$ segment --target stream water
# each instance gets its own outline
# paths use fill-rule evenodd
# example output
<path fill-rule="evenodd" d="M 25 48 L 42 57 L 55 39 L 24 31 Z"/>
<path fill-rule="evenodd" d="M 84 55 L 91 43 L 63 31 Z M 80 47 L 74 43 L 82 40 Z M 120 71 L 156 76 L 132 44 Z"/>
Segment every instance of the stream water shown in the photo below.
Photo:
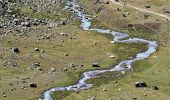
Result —
<path fill-rule="evenodd" d="M 116 71 L 120 71 L 127 70 L 131 69 L 131 66 L 134 61 L 136 61 L 144 59 L 148 57 L 153 53 L 155 52 L 157 48 L 157 44 L 156 41 L 151 41 L 139 38 L 128 38 L 128 34 L 124 33 L 116 32 L 109 29 L 102 29 L 94 28 L 90 28 L 91 24 L 89 15 L 85 14 L 79 5 L 76 1 L 77 0 L 69 0 L 64 8 L 69 9 L 81 20 L 81 26 L 83 30 L 96 31 L 102 33 L 108 34 L 112 34 L 113 36 L 113 40 L 112 42 L 132 43 L 133 42 L 137 43 L 139 42 L 146 43 L 148 47 L 147 51 L 136 54 L 135 58 L 131 60 L 125 60 L 121 61 L 118 65 L 112 67 L 112 68 L 104 70 L 100 70 L 88 71 L 83 73 L 83 77 L 79 80 L 77 84 L 71 86 L 61 87 L 56 87 L 48 90 L 44 92 L 43 96 L 44 98 L 44 100 L 52 100 L 51 93 L 57 91 L 63 91 L 65 90 L 70 91 L 74 91 L 86 89 L 91 88 L 93 84 L 88 84 L 84 81 L 97 77 L 98 77 L 97 74 L 108 72 Z M 126 40 L 123 40 L 123 38 L 127 38 Z"/>

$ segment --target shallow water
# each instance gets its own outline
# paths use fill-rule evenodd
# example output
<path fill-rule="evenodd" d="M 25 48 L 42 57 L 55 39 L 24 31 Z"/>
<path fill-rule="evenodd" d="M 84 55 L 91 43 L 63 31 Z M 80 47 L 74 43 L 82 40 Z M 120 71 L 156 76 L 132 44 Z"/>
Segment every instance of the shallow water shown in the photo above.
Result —
<path fill-rule="evenodd" d="M 144 59 L 148 57 L 153 53 L 155 52 L 157 48 L 157 44 L 156 41 L 151 41 L 139 38 L 131 38 L 124 40 L 122 39 L 128 37 L 128 34 L 117 32 L 113 31 L 109 29 L 102 29 L 94 28 L 90 28 L 91 24 L 89 15 L 85 14 L 81 9 L 77 2 L 74 0 L 69 0 L 66 5 L 65 9 L 70 9 L 81 21 L 81 26 L 83 30 L 96 31 L 102 33 L 108 34 L 112 34 L 113 36 L 113 42 L 131 43 L 137 43 L 139 42 L 146 43 L 148 47 L 148 49 L 147 51 L 136 54 L 135 58 L 131 60 L 125 60 L 121 61 L 118 65 L 112 67 L 112 68 L 104 70 L 100 70 L 88 71 L 83 73 L 83 78 L 79 80 L 77 84 L 71 86 L 61 87 L 56 87 L 51 89 L 44 92 L 44 100 L 52 100 L 51 95 L 49 95 L 53 92 L 58 91 L 65 91 L 63 90 L 73 91 L 87 89 L 92 87 L 92 84 L 88 84 L 84 82 L 87 80 L 92 78 L 99 77 L 96 75 L 102 73 L 106 72 L 117 71 L 127 70 L 131 69 L 132 62 L 139 60 L 140 60 Z"/>

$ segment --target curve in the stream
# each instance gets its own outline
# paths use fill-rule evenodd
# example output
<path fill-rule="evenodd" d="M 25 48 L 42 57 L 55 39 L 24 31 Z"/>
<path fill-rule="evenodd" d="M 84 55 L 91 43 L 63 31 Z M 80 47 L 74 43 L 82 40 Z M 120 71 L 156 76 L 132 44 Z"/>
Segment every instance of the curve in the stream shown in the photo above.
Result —
<path fill-rule="evenodd" d="M 148 47 L 148 50 L 144 52 L 136 54 L 135 58 L 132 60 L 124 60 L 122 61 L 117 65 L 112 68 L 104 70 L 100 70 L 88 71 L 83 73 L 83 78 L 80 79 L 77 84 L 71 86 L 61 87 L 56 87 L 51 89 L 44 92 L 43 97 L 44 95 L 44 100 L 52 100 L 51 93 L 57 91 L 62 91 L 66 90 L 69 91 L 73 91 L 87 89 L 93 86 L 91 85 L 93 84 L 89 84 L 85 83 L 86 80 L 91 79 L 99 76 L 96 75 L 102 73 L 107 72 L 118 71 L 127 70 L 131 69 L 131 63 L 135 61 L 144 59 L 148 57 L 153 53 L 156 51 L 157 45 L 156 41 L 151 41 L 138 38 L 131 38 L 124 40 L 121 39 L 128 37 L 128 34 L 117 32 L 107 29 L 102 29 L 92 28 L 92 29 L 90 28 L 91 24 L 90 19 L 87 14 L 84 13 L 81 8 L 75 0 L 69 0 L 67 3 L 67 4 L 66 8 L 71 10 L 81 21 L 81 26 L 83 29 L 84 30 L 96 31 L 102 33 L 112 34 L 113 36 L 113 42 L 131 43 L 133 42 L 137 43 L 138 42 L 146 43 Z"/>

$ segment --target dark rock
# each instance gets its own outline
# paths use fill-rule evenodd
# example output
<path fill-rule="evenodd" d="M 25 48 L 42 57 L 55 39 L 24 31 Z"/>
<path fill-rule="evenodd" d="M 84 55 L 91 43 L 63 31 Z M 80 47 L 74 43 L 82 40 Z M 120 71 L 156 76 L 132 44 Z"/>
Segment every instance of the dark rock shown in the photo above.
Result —
<path fill-rule="evenodd" d="M 69 54 L 67 53 L 65 53 L 65 56 L 69 56 Z"/>
<path fill-rule="evenodd" d="M 40 49 L 38 48 L 34 48 L 34 51 L 40 51 Z"/>
<path fill-rule="evenodd" d="M 151 8 L 151 6 L 150 5 L 146 5 L 145 8 Z"/>
<path fill-rule="evenodd" d="M 20 52 L 18 48 L 17 47 L 13 47 L 11 50 L 13 51 L 11 52 L 18 53 Z"/>
<path fill-rule="evenodd" d="M 144 82 L 136 82 L 135 85 L 136 88 L 140 88 L 147 87 L 147 84 Z"/>
<path fill-rule="evenodd" d="M 154 85 L 153 90 L 159 90 L 159 89 L 156 85 L 155 87 Z"/>
<path fill-rule="evenodd" d="M 93 67 L 99 67 L 101 66 L 97 63 L 93 63 L 92 66 Z"/>
<path fill-rule="evenodd" d="M 137 97 L 133 97 L 132 100 L 137 100 L 138 98 Z"/>
<path fill-rule="evenodd" d="M 107 1 L 106 0 L 105 4 L 109 4 L 111 2 Z"/>
<path fill-rule="evenodd" d="M 31 83 L 29 86 L 33 88 L 37 88 L 37 84 L 35 83 Z"/>

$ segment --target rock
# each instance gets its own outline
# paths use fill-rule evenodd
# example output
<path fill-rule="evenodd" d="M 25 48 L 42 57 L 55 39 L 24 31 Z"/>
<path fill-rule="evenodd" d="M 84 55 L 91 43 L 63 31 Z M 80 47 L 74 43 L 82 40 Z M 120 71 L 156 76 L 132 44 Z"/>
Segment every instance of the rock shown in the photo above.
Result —
<path fill-rule="evenodd" d="M 95 97 L 91 96 L 93 97 L 90 97 L 86 100 L 95 100 Z"/>
<path fill-rule="evenodd" d="M 50 73 L 56 72 L 56 69 L 52 67 Z"/>
<path fill-rule="evenodd" d="M 66 20 L 62 20 L 61 23 L 61 25 L 67 25 L 67 21 Z"/>
<path fill-rule="evenodd" d="M 147 94 L 144 94 L 144 96 L 147 96 Z"/>
<path fill-rule="evenodd" d="M 116 8 L 117 11 L 121 11 L 121 9 L 120 8 Z"/>
<path fill-rule="evenodd" d="M 122 14 L 122 17 L 127 17 L 127 14 Z"/>
<path fill-rule="evenodd" d="M 61 70 L 66 71 L 67 71 L 67 68 L 64 68 Z"/>
<path fill-rule="evenodd" d="M 119 87 L 118 91 L 122 91 L 121 87 L 120 89 Z"/>
<path fill-rule="evenodd" d="M 107 1 L 106 0 L 105 4 L 109 4 L 111 2 Z"/>
<path fill-rule="evenodd" d="M 40 64 L 39 62 L 36 62 L 32 64 L 33 67 L 37 67 L 41 65 Z"/>
<path fill-rule="evenodd" d="M 67 53 L 65 53 L 65 56 L 69 56 L 69 54 Z"/>
<path fill-rule="evenodd" d="M 151 5 L 145 5 L 145 8 L 151 8 Z"/>
<path fill-rule="evenodd" d="M 18 53 L 20 52 L 19 49 L 20 48 L 14 47 L 11 49 L 13 51 L 11 52 Z"/>
<path fill-rule="evenodd" d="M 101 66 L 97 63 L 93 63 L 92 66 L 93 67 L 99 67 Z"/>
<path fill-rule="evenodd" d="M 137 100 L 138 98 L 137 97 L 133 97 L 132 100 Z"/>
<path fill-rule="evenodd" d="M 144 82 L 136 82 L 135 85 L 136 88 L 140 88 L 147 87 L 147 84 Z"/>
<path fill-rule="evenodd" d="M 104 88 L 101 90 L 106 91 L 108 91 Z"/>
<path fill-rule="evenodd" d="M 99 44 L 96 42 L 94 42 L 94 44 Z"/>
<path fill-rule="evenodd" d="M 159 90 L 159 89 L 156 85 L 155 87 L 154 85 L 153 90 Z"/>
<path fill-rule="evenodd" d="M 39 71 L 42 71 L 43 69 L 39 67 L 35 68 Z"/>
<path fill-rule="evenodd" d="M 36 88 L 37 88 L 37 84 L 35 83 L 30 83 L 29 87 Z"/>
<path fill-rule="evenodd" d="M 40 51 L 40 49 L 38 48 L 34 48 L 34 51 Z"/>
<path fill-rule="evenodd" d="M 20 24 L 20 20 L 19 19 L 15 19 L 12 21 L 16 24 L 14 25 L 19 25 Z"/>
<path fill-rule="evenodd" d="M 74 68 L 75 66 L 72 62 L 70 65 L 70 68 Z"/>
<path fill-rule="evenodd" d="M 109 98 L 109 100 L 114 100 L 111 98 Z"/>
<path fill-rule="evenodd" d="M 113 55 L 109 55 L 109 58 L 115 58 L 115 56 Z"/>
<path fill-rule="evenodd" d="M 31 26 L 30 22 L 21 22 L 21 25 L 24 26 L 30 27 Z"/>
<path fill-rule="evenodd" d="M 6 97 L 5 93 L 3 96 L 4 97 Z"/>
<path fill-rule="evenodd" d="M 62 36 L 68 37 L 70 35 L 66 33 L 60 33 L 61 37 Z"/>
<path fill-rule="evenodd" d="M 64 40 L 61 40 L 61 42 L 64 42 Z"/>

